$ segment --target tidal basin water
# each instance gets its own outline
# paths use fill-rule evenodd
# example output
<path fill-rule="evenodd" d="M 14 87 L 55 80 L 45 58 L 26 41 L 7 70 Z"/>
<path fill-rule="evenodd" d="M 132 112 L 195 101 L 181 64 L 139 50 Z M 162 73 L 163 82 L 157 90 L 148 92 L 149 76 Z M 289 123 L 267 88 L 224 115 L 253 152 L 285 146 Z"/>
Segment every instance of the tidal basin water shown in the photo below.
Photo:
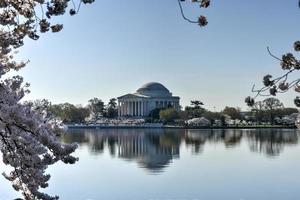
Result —
<path fill-rule="evenodd" d="M 79 148 L 75 154 L 81 159 L 77 164 L 68 166 L 60 164 L 51 167 L 47 170 L 52 176 L 49 187 L 46 191 L 52 194 L 58 194 L 62 200 L 300 200 L 300 149 L 299 140 L 300 132 L 296 130 L 281 130 L 277 129 L 251 130 L 205 130 L 161 129 L 73 129 L 62 137 L 63 142 L 78 142 Z M 20 196 L 13 192 L 10 185 L 1 176 L 0 181 L 0 200 L 9 200 Z M 2 171 L 6 169 L 1 163 L 0 165 Z"/>

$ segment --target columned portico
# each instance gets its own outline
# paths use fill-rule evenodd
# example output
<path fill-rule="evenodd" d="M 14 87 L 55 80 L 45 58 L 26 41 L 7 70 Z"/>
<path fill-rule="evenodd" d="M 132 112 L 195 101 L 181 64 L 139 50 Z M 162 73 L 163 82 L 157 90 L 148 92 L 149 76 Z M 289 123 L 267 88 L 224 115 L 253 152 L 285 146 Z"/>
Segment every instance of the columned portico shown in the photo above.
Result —
<path fill-rule="evenodd" d="M 172 107 L 178 110 L 180 109 L 179 100 L 180 98 L 172 95 L 167 88 L 165 88 L 162 84 L 158 83 L 148 83 L 138 89 L 136 93 L 131 94 L 127 94 L 120 97 L 118 97 L 118 112 L 119 116 L 136 117 L 144 117 L 148 116 L 151 111 L 156 108 L 162 109 L 163 108 Z"/>
<path fill-rule="evenodd" d="M 134 101 L 126 100 L 119 100 L 118 107 L 119 105 L 118 110 L 119 116 L 145 116 L 147 111 L 145 107 L 146 107 L 147 103 L 147 101 L 141 100 L 132 100 Z"/>

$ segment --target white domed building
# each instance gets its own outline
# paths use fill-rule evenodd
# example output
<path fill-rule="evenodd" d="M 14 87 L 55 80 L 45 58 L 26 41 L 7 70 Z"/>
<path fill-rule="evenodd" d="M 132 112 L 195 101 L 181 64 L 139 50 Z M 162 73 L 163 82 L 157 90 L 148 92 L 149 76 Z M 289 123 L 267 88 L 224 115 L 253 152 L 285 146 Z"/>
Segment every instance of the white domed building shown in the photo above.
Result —
<path fill-rule="evenodd" d="M 151 82 L 144 85 L 138 89 L 135 93 L 129 94 L 124 95 L 117 98 L 118 100 L 118 112 L 119 116 L 123 116 L 142 117 L 148 116 L 151 111 L 156 108 L 161 108 L 172 107 L 178 110 L 181 108 L 179 102 L 181 98 L 177 96 L 173 96 L 171 92 L 167 88 L 161 84 L 156 82 Z"/>

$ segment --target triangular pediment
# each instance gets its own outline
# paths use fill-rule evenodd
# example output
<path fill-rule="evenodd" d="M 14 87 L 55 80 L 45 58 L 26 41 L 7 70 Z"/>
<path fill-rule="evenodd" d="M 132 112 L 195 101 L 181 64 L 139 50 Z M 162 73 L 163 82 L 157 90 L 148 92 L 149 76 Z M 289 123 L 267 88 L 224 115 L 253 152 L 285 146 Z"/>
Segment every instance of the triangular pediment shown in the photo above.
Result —
<path fill-rule="evenodd" d="M 128 94 L 118 97 L 118 99 L 122 99 L 133 98 L 147 98 L 148 96 L 136 94 Z"/>

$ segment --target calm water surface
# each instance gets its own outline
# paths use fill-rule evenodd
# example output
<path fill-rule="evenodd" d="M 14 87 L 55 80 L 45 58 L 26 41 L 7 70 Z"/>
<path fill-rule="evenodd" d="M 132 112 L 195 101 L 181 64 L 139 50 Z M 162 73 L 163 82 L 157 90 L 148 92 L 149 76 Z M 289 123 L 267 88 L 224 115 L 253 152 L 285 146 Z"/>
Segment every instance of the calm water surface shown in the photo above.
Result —
<path fill-rule="evenodd" d="M 77 142 L 80 146 L 76 153 L 80 160 L 76 165 L 59 165 L 53 166 L 47 171 L 53 175 L 47 192 L 60 195 L 61 199 L 68 200 L 174 200 L 288 200 L 300 200 L 300 148 L 299 141 L 300 132 L 296 130 L 279 130 L 275 129 L 261 130 L 204 130 L 140 129 L 105 129 L 101 130 L 83 129 L 70 130 L 62 139 L 66 142 Z M 0 177 L 0 200 L 12 199 L 18 197 L 9 184 Z M 0 164 L 1 169 L 6 169 Z"/>

